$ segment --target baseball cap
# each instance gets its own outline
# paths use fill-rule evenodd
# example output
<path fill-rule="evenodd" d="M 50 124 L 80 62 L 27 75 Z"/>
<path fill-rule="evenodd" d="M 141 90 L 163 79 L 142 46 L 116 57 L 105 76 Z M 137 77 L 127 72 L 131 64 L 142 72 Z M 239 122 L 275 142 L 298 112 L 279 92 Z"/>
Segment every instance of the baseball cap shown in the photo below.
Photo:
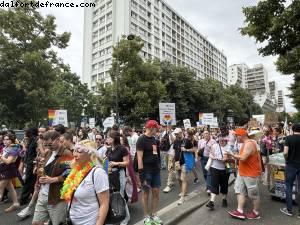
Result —
<path fill-rule="evenodd" d="M 182 129 L 180 128 L 176 128 L 173 133 L 175 134 L 182 133 Z"/>
<path fill-rule="evenodd" d="M 239 128 L 235 129 L 235 135 L 238 136 L 247 136 L 248 134 L 247 130 L 243 128 Z"/>
<path fill-rule="evenodd" d="M 145 128 L 155 128 L 160 129 L 161 127 L 158 123 L 157 121 L 153 120 L 148 120 L 146 123 Z"/>

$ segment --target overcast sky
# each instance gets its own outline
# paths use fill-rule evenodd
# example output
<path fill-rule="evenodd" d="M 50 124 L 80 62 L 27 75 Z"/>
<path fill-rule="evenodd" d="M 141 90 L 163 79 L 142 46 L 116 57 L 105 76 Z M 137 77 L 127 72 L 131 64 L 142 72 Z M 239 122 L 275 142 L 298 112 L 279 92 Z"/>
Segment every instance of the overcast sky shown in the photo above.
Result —
<path fill-rule="evenodd" d="M 228 66 L 237 63 L 245 63 L 250 67 L 261 62 L 268 69 L 269 81 L 275 80 L 278 84 L 278 88 L 283 90 L 285 95 L 289 93 L 288 88 L 293 80 L 292 76 L 284 76 L 277 72 L 274 63 L 277 58 L 271 57 L 263 57 L 258 54 L 257 50 L 257 46 L 254 39 L 240 35 L 238 28 L 243 26 L 244 17 L 242 11 L 242 7 L 255 4 L 256 0 L 167 0 L 166 1 L 170 6 L 182 16 L 219 49 L 224 51 L 228 61 Z M 41 10 L 43 14 L 53 14 L 57 19 L 57 28 L 58 32 L 67 31 L 72 33 L 68 48 L 59 52 L 60 56 L 72 67 L 70 68 L 80 76 L 82 72 L 83 33 L 83 20 L 84 10 L 81 8 L 47 8 Z M 285 97 L 285 103 L 288 112 L 292 111 L 296 111 L 288 97 Z M 59 0 L 62 2 L 71 0 Z M 58 0 L 53 1 L 58 3 Z"/>

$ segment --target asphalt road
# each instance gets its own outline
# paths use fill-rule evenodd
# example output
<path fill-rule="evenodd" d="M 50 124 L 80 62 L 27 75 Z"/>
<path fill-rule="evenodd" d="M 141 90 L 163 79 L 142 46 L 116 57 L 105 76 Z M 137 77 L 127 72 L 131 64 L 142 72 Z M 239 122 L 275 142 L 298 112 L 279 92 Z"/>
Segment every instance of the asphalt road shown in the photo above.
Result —
<path fill-rule="evenodd" d="M 221 199 L 217 197 L 214 211 L 209 211 L 205 206 L 205 205 L 178 223 L 178 225 L 200 225 L 198 224 L 205 225 L 300 225 L 300 219 L 297 219 L 296 213 L 297 211 L 295 205 L 294 210 L 294 217 L 289 217 L 282 214 L 279 209 L 286 206 L 283 200 L 275 200 L 271 199 L 266 187 L 261 185 L 260 187 L 261 195 L 261 220 L 247 220 L 245 221 L 233 219 L 227 212 L 236 208 L 237 204 L 236 197 L 234 193 L 233 186 L 231 186 L 229 190 L 228 201 L 228 208 L 222 208 L 221 203 Z M 247 212 L 252 209 L 252 205 L 248 199 L 245 211 Z"/>
<path fill-rule="evenodd" d="M 173 188 L 172 192 L 171 192 L 167 194 L 162 192 L 162 191 L 165 187 L 166 183 L 167 172 L 166 170 L 162 170 L 161 174 L 162 180 L 161 178 L 162 183 L 160 199 L 159 209 L 161 209 L 167 206 L 175 201 L 179 200 L 178 193 L 179 195 L 180 191 L 177 182 Z M 22 221 L 18 218 L 16 214 L 20 211 L 18 211 L 7 213 L 4 212 L 4 209 L 8 207 L 12 203 L 5 203 L 7 204 L 0 205 L 0 225 L 31 225 L 32 219 L 32 217 L 26 219 Z M 139 221 L 143 219 L 143 214 L 142 207 L 139 199 L 139 202 L 131 205 L 129 205 L 130 215 L 131 213 L 131 219 L 129 225 L 132 225 Z M 200 184 L 193 184 L 193 176 L 190 177 L 189 186 L 189 192 L 193 191 L 196 189 L 200 189 L 200 185 L 203 185 L 202 173 L 200 167 L 200 166 L 197 162 L 197 172 L 200 179 Z M 19 189 L 18 192 L 20 191 Z"/>

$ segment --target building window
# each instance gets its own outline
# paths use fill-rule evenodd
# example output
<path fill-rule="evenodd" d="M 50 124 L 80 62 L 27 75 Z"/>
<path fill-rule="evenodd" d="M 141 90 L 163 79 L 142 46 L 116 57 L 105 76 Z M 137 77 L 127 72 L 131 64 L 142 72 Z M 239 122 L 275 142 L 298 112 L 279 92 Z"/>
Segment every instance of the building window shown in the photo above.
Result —
<path fill-rule="evenodd" d="M 108 47 L 106 50 L 108 51 L 105 53 L 110 54 L 112 53 L 112 47 Z"/>
<path fill-rule="evenodd" d="M 137 19 L 138 16 L 136 15 L 138 14 L 132 11 L 131 12 L 131 17 L 135 19 Z"/>
<path fill-rule="evenodd" d="M 108 13 L 107 12 L 106 18 L 107 16 L 107 20 L 112 18 L 112 11 Z"/>
<path fill-rule="evenodd" d="M 93 13 L 93 17 L 95 17 L 99 14 L 99 10 L 95 10 Z"/>
<path fill-rule="evenodd" d="M 146 9 L 141 6 L 138 8 L 140 9 L 140 13 L 146 15 L 147 13 Z"/>
<path fill-rule="evenodd" d="M 106 42 L 108 42 L 112 40 L 112 35 L 108 35 L 106 38 Z"/>
<path fill-rule="evenodd" d="M 103 45 L 105 40 L 103 37 L 99 42 L 101 46 L 102 45 Z"/>
<path fill-rule="evenodd" d="M 106 26 L 106 30 L 109 31 L 112 29 L 112 23 L 111 23 Z"/>
<path fill-rule="evenodd" d="M 138 7 L 138 3 L 136 1 L 132 0 L 131 5 L 132 3 L 133 8 L 137 8 Z"/>
<path fill-rule="evenodd" d="M 138 26 L 136 24 L 132 23 L 131 24 L 131 29 L 134 31 L 138 31 Z"/>
<path fill-rule="evenodd" d="M 108 9 L 109 8 L 112 6 L 112 5 L 112 0 L 110 1 L 106 4 Z"/>

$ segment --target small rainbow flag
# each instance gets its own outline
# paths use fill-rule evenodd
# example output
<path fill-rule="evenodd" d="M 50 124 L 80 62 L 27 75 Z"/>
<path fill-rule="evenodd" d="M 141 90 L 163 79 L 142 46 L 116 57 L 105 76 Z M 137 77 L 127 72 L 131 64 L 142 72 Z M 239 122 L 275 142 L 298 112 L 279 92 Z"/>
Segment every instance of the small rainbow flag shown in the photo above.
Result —
<path fill-rule="evenodd" d="M 55 118 L 55 114 L 56 110 L 50 109 L 48 109 L 48 125 L 51 126 L 53 125 L 53 122 Z"/>
<path fill-rule="evenodd" d="M 107 174 L 108 172 L 109 162 L 108 158 L 104 158 L 102 162 L 102 167 L 106 172 Z"/>
<path fill-rule="evenodd" d="M 203 123 L 203 113 L 199 113 L 199 124 L 202 125 Z"/>

